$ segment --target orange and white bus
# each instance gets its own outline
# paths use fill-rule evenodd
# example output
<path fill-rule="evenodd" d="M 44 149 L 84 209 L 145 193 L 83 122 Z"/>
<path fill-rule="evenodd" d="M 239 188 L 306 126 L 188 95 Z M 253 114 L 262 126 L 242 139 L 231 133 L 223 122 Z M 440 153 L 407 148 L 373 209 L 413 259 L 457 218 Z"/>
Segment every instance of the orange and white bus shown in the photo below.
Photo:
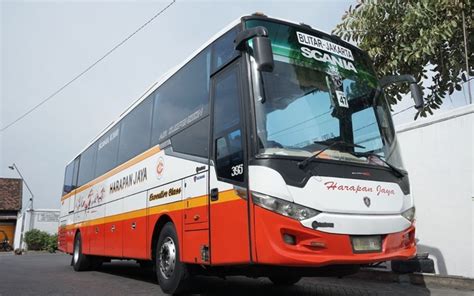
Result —
<path fill-rule="evenodd" d="M 417 106 L 422 105 L 420 90 L 412 77 L 407 75 L 378 79 L 366 53 L 334 36 L 314 29 L 309 26 L 255 14 L 238 19 L 213 38 L 175 70 L 155 84 L 122 115 L 72 160 L 66 167 L 59 231 L 59 249 L 72 255 L 72 265 L 76 271 L 92 269 L 109 259 L 133 259 L 153 266 L 163 292 L 174 293 L 187 289 L 194 274 L 267 276 L 276 284 L 294 284 L 304 275 L 346 275 L 357 271 L 359 264 L 408 259 L 416 255 L 413 199 L 410 194 L 407 172 L 403 168 L 389 107 L 382 88 L 390 83 L 409 82 Z"/>

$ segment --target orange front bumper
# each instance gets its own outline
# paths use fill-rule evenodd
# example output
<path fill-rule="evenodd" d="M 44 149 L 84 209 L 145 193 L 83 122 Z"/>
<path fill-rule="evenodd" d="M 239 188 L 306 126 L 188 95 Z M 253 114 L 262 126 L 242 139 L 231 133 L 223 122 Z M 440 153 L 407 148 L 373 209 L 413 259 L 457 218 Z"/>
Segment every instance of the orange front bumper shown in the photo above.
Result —
<path fill-rule="evenodd" d="M 413 225 L 402 232 L 386 234 L 382 234 L 383 240 L 381 252 L 371 253 L 354 253 L 349 235 L 327 233 L 307 228 L 297 221 L 255 206 L 255 227 L 255 243 L 257 263 L 263 264 L 293 266 L 320 266 L 336 264 L 363 264 L 393 260 L 404 260 L 416 256 L 415 229 Z M 286 244 L 283 239 L 283 234 L 290 234 L 296 238 L 296 245 Z"/>

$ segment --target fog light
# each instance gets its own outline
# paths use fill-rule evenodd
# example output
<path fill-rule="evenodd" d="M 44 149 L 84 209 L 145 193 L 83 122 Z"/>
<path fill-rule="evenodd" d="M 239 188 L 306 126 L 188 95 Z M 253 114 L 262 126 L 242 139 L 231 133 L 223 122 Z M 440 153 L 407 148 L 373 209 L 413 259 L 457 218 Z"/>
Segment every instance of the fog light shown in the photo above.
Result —
<path fill-rule="evenodd" d="M 283 241 L 287 244 L 292 245 L 296 245 L 296 240 L 295 236 L 288 234 L 284 233 L 286 234 L 283 234 Z"/>

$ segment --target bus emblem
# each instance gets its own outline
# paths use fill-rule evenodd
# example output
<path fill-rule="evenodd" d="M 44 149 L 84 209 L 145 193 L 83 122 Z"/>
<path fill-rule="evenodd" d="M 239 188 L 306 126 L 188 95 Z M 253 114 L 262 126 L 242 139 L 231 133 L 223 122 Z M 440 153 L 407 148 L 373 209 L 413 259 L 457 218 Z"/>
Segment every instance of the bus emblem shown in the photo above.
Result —
<path fill-rule="evenodd" d="M 158 160 L 158 163 L 156 167 L 157 178 L 159 179 L 163 176 L 164 168 L 164 161 L 162 157 L 161 156 Z"/>
<path fill-rule="evenodd" d="M 371 201 L 369 197 L 365 196 L 363 199 L 365 205 L 369 208 L 371 204 Z"/>

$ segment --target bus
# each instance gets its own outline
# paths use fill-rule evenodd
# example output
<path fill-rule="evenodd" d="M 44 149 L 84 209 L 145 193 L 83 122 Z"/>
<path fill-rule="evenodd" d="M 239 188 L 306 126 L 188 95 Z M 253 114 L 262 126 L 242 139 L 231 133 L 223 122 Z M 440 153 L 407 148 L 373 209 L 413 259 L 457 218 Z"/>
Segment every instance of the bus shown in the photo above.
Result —
<path fill-rule="evenodd" d="M 268 277 L 275 285 L 292 285 L 305 276 L 343 276 L 357 272 L 360 265 L 393 260 L 408 260 L 416 255 L 415 234 L 415 209 L 407 172 L 403 165 L 390 111 L 383 88 L 394 83 L 408 83 L 417 109 L 423 104 L 421 90 L 411 75 L 377 78 L 368 55 L 357 47 L 311 27 L 257 13 L 237 19 L 194 53 L 190 58 L 156 83 L 113 123 L 98 136 L 66 166 L 61 206 L 58 244 L 61 251 L 72 255 L 72 264 L 75 271 L 93 270 L 110 259 L 132 259 L 155 270 L 160 288 L 167 293 L 178 293 L 190 288 L 195 275 L 245 275 L 251 277 Z"/>

